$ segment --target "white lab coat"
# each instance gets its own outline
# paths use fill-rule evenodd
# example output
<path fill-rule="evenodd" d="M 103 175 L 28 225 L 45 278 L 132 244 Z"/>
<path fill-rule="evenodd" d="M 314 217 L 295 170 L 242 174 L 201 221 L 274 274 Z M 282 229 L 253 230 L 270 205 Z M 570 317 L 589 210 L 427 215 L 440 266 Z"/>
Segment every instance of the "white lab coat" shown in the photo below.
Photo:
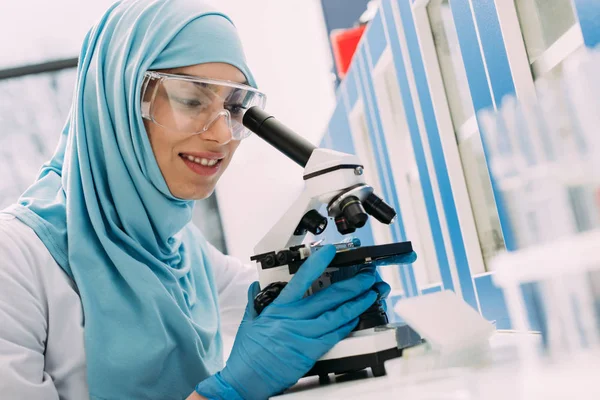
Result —
<path fill-rule="evenodd" d="M 12 216 L 0 213 L 0 396 L 2 400 L 25 399 L 48 400 L 54 399 L 77 400 L 89 398 L 87 388 L 84 346 L 82 305 L 74 283 L 58 265 L 34 231 Z M 257 280 L 256 268 L 251 265 L 244 265 L 241 261 L 223 254 L 211 245 L 209 254 L 218 290 L 225 354 L 228 354 L 247 303 L 247 289 L 251 282 Z"/>

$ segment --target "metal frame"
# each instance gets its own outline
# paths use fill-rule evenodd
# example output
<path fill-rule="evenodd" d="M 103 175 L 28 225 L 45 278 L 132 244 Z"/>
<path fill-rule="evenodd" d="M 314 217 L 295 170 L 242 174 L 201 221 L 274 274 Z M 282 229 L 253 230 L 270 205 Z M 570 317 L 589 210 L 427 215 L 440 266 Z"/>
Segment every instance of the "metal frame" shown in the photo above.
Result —
<path fill-rule="evenodd" d="M 404 240 L 412 240 L 414 244 L 414 239 L 409 239 L 417 236 L 409 235 L 406 231 L 406 215 L 411 213 L 411 209 L 410 205 L 403 194 L 404 183 L 398 175 L 399 169 L 398 162 L 400 159 L 395 151 L 399 149 L 396 138 L 386 133 L 389 132 L 389 121 L 383 115 L 390 115 L 384 112 L 386 105 L 382 103 L 378 88 L 378 79 L 382 70 L 381 64 L 393 62 L 390 48 L 387 44 L 378 60 L 373 60 L 370 51 L 365 51 L 365 67 L 369 74 L 372 81 L 374 92 L 374 102 L 373 106 L 380 117 L 382 131 L 378 133 L 385 144 L 385 149 L 382 149 L 383 155 L 389 159 L 391 170 L 388 176 L 389 181 L 396 187 L 396 191 L 400 207 L 397 211 L 400 216 L 397 220 L 402 221 L 403 226 L 402 233 L 397 229 L 396 236 L 406 236 L 399 239 Z M 407 270 L 408 266 L 402 265 L 395 269 L 395 273 L 403 284 L 406 297 L 410 297 L 418 295 L 413 289 L 410 275 Z M 369 42 L 365 42 L 366 49 L 368 50 Z"/>
<path fill-rule="evenodd" d="M 433 104 L 436 111 L 436 118 L 446 157 L 446 161 L 454 193 L 458 213 L 470 267 L 472 274 L 485 271 L 485 268 L 472 207 L 456 137 L 460 140 L 461 135 L 471 135 L 479 131 L 475 117 L 470 118 L 461 127 L 459 132 L 455 132 L 447 99 L 441 71 L 427 13 L 427 8 L 429 1 L 413 5 L 413 13 L 416 27 L 418 31 L 419 43 L 424 60 L 425 68 Z"/>
<path fill-rule="evenodd" d="M 65 59 L 24 66 L 9 68 L 0 70 L 0 81 L 3 80 L 18 78 L 30 75 L 44 73 L 55 72 L 67 69 L 76 68 L 78 64 L 78 58 L 68 58 L 70 59 Z"/>
<path fill-rule="evenodd" d="M 576 24 L 567 31 L 540 56 L 531 64 L 534 80 L 548 73 L 573 53 L 577 50 L 585 46 L 583 35 L 579 24 Z"/>
<path fill-rule="evenodd" d="M 431 97 L 435 111 L 436 120 L 445 155 L 448 172 L 451 182 L 462 233 L 473 285 L 475 287 L 474 275 L 485 272 L 485 266 L 471 202 L 458 145 L 459 141 L 478 132 L 477 120 L 474 116 L 467 120 L 457 133 L 454 127 L 432 33 L 427 8 L 430 2 L 428 0 L 413 4 L 412 11 L 418 35 L 420 49 L 424 60 L 424 64 Z M 481 308 L 479 301 L 479 293 L 475 290 L 478 308 Z"/>
<path fill-rule="evenodd" d="M 381 191 L 398 211 L 398 215 L 395 223 L 388 227 L 378 224 L 374 224 L 373 229 L 385 230 L 388 236 L 383 238 L 383 243 L 404 240 L 405 233 L 401 210 L 396 193 L 395 183 L 391 171 L 385 166 L 389 160 L 385 139 L 380 130 L 377 105 L 373 103 L 370 78 L 371 70 L 369 61 L 371 51 L 366 40 L 357 51 L 357 73 L 355 77 L 359 95 L 363 102 L 365 120 L 367 127 L 368 138 L 372 146 L 372 154 L 377 157 L 375 163 L 379 162 L 378 174 Z M 384 278 L 391 282 L 395 282 L 395 286 L 403 288 L 403 296 L 410 296 L 418 294 L 413 292 L 411 283 L 405 267 L 402 265 L 397 268 L 391 269 L 381 269 L 380 272 Z"/>
<path fill-rule="evenodd" d="M 402 54 L 405 66 L 410 90 L 414 104 L 419 132 L 423 145 L 427 167 L 430 176 L 436 208 L 440 217 L 442 232 L 455 293 L 462 297 L 462 290 L 458 273 L 456 261 L 445 212 L 442 200 L 437 176 L 433 162 L 433 158 L 425 125 L 420 96 L 418 91 L 412 64 L 408 50 L 404 50 Z M 392 0 L 392 12 L 396 25 L 401 46 L 404 49 L 408 49 L 408 45 L 398 6 L 396 2 Z M 446 166 L 452 187 L 457 186 L 454 182 L 456 169 L 454 168 L 452 159 L 446 158 Z M 440 130 L 440 138 L 442 142 L 443 151 L 447 154 L 447 137 L 445 137 Z M 462 173 L 462 167 L 459 166 L 459 173 Z M 457 202 L 457 208 L 461 208 L 459 204 Z M 424 64 L 427 65 L 427 60 L 424 60 Z M 428 2 L 419 2 L 423 4 L 429 3 Z M 449 137 L 453 139 L 453 135 Z M 454 192 L 453 195 L 456 199 Z"/>
<path fill-rule="evenodd" d="M 356 154 L 365 166 L 365 178 L 377 193 L 383 193 L 383 186 L 376 165 L 377 150 L 369 137 L 367 115 L 366 117 L 367 109 L 364 98 L 360 95 L 361 90 L 359 86 L 359 98 L 353 106 L 349 106 L 345 88 L 342 89 L 343 97 L 349 111 L 348 116 L 349 124 L 353 142 L 355 143 Z M 380 271 L 382 278 L 390 284 L 392 288 L 392 292 L 390 296 L 400 295 L 405 297 L 407 290 L 401 281 L 398 269 L 386 268 L 382 268 Z M 373 241 L 377 244 L 392 243 L 392 233 L 390 227 L 376 222 L 372 224 Z M 367 148 L 362 145 L 365 141 L 371 145 Z M 367 131 L 362 128 L 362 122 L 367 126 Z"/>
<path fill-rule="evenodd" d="M 386 140 L 394 181 L 398 189 L 397 193 L 400 199 L 401 209 L 407 237 L 412 241 L 416 252 L 420 255 L 413 265 L 417 289 L 420 287 L 441 285 L 441 277 L 436 257 L 432 234 L 429 226 L 427 210 L 423 198 L 418 208 L 423 211 L 417 214 L 416 200 L 412 198 L 407 176 L 410 172 L 410 163 L 417 168 L 411 139 L 396 74 L 392 52 L 389 45 L 372 69 L 372 75 L 374 83 L 377 103 L 382 117 L 383 133 Z M 384 78 L 391 68 L 395 82 L 391 84 L 392 91 L 397 92 L 399 108 L 391 109 L 391 104 L 386 100 L 382 98 L 382 92 L 389 83 Z M 400 114 L 401 122 L 397 123 L 393 120 L 392 113 Z M 436 280 L 431 279 L 430 269 L 435 269 Z M 419 183 L 418 188 L 420 197 L 424 197 Z M 420 220 L 416 219 L 420 215 Z"/>
<path fill-rule="evenodd" d="M 412 65 L 405 65 L 411 61 L 406 56 L 405 52 L 409 51 L 404 36 L 400 34 L 398 25 L 399 21 L 398 14 L 393 11 L 393 2 L 389 0 L 382 2 L 384 28 L 383 32 L 392 50 L 397 82 L 398 82 L 414 155 L 420 178 L 426 210 L 429 220 L 429 226 L 435 245 L 435 258 L 438 264 L 443 284 L 435 286 L 436 290 L 444 289 L 455 290 L 454 277 L 444 238 L 444 223 L 448 223 L 438 211 L 439 204 L 436 204 L 436 200 L 426 153 L 430 149 L 426 148 L 427 144 L 423 142 L 422 137 L 423 132 L 418 120 L 420 109 L 416 108 L 413 98 L 414 86 L 418 86 L 412 73 Z M 424 293 L 435 290 L 434 288 L 422 287 L 417 289 Z M 408 16 L 412 19 L 412 15 Z"/>
<path fill-rule="evenodd" d="M 516 5 L 514 0 L 509 1 L 495 0 L 496 8 L 502 34 L 514 83 L 516 96 L 520 99 L 529 98 L 535 95 L 535 88 L 532 77 L 532 73 L 526 48 L 518 16 Z"/>
<path fill-rule="evenodd" d="M 510 66 L 514 81 L 516 97 L 522 99 L 536 96 L 534 80 L 550 71 L 567 58 L 571 54 L 585 45 L 583 35 L 579 23 L 573 26 L 545 51 L 530 64 L 525 43 L 521 31 L 521 24 L 514 1 L 494 0 L 496 7 Z"/>

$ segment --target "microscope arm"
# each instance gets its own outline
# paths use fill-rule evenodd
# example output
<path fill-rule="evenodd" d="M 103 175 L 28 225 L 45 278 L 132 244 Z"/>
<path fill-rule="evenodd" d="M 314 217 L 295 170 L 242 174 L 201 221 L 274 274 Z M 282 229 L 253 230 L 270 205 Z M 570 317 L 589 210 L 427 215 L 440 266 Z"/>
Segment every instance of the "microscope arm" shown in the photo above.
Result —
<path fill-rule="evenodd" d="M 282 124 L 272 116 L 257 107 L 252 107 L 245 114 L 243 120 L 244 125 L 264 140 L 304 168 L 305 187 L 299 197 L 273 227 L 256 246 L 254 260 L 262 260 L 259 274 L 261 287 L 275 281 L 288 282 L 291 278 L 291 273 L 287 267 L 287 257 L 283 255 L 281 261 L 273 258 L 279 256 L 279 252 L 301 245 L 305 238 L 307 231 L 319 236 L 325 229 L 329 219 L 334 220 L 338 231 L 343 235 L 351 233 L 365 225 L 369 214 L 384 224 L 392 224 L 396 215 L 396 211 L 373 193 L 373 189 L 365 183 L 362 166 L 357 156 L 328 149 L 317 148 L 305 139 Z M 327 208 L 327 218 L 318 212 L 325 204 Z"/>
<path fill-rule="evenodd" d="M 305 186 L 301 194 L 298 198 L 261 241 L 255 246 L 255 253 L 260 254 L 277 249 L 282 249 L 301 244 L 306 235 L 306 230 L 298 232 L 299 224 L 307 213 L 313 210 L 319 210 L 323 205 L 327 205 L 340 193 L 349 187 L 364 184 L 361 168 L 358 164 L 358 159 L 354 156 L 325 149 L 315 149 L 305 169 Z M 334 168 L 340 165 L 352 165 L 354 168 Z M 306 178 L 312 174 L 318 175 Z"/>

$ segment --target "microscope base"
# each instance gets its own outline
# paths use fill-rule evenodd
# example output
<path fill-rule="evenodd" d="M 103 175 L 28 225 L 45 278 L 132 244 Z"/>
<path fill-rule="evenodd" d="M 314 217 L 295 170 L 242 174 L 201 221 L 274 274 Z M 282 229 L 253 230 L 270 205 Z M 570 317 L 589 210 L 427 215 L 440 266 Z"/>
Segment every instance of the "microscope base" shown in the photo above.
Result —
<path fill-rule="evenodd" d="M 383 376 L 386 374 L 384 363 L 388 360 L 402 356 L 402 349 L 398 349 L 396 337 L 396 330 L 392 328 L 374 328 L 366 330 L 355 332 L 350 336 L 339 343 L 331 350 L 321 358 L 305 376 L 311 376 L 318 375 L 321 384 L 329 382 L 328 375 L 332 373 L 337 375 L 352 372 L 359 371 L 370 367 L 374 377 Z"/>
<path fill-rule="evenodd" d="M 311 376 L 318 375 L 320 384 L 329 383 L 329 374 L 339 375 L 351 372 L 360 371 L 367 368 L 371 368 L 372 373 L 374 377 L 378 377 L 386 375 L 386 370 L 384 365 L 385 361 L 402 356 L 402 350 L 397 348 L 393 348 L 379 352 L 370 354 L 365 354 L 335 359 L 318 361 L 315 365 L 305 376 Z"/>

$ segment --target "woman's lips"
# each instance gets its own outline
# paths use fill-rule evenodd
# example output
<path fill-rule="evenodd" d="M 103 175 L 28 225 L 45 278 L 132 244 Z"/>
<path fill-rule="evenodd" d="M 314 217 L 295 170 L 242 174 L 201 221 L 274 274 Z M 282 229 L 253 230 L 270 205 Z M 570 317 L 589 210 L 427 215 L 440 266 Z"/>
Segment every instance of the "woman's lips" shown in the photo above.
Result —
<path fill-rule="evenodd" d="M 193 154 L 185 153 L 178 154 L 187 166 L 194 172 L 199 175 L 204 176 L 210 176 L 216 174 L 220 168 L 221 163 L 223 158 L 212 154 L 198 153 Z"/>

